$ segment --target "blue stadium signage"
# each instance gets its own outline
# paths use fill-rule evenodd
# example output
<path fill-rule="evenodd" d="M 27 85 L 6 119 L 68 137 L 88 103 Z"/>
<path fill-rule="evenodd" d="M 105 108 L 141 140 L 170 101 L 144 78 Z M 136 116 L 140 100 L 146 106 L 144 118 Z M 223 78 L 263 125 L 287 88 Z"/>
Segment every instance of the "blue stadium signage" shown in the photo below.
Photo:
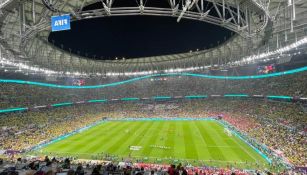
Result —
<path fill-rule="evenodd" d="M 57 31 L 69 30 L 71 29 L 70 24 L 70 15 L 62 15 L 60 16 L 52 16 L 51 19 L 52 32 Z"/>

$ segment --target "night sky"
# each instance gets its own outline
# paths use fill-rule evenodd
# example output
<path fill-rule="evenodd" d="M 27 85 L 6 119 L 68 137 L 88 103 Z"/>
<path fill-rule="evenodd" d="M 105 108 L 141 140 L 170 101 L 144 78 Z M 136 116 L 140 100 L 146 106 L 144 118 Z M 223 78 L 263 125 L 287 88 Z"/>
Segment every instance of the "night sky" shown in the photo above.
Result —
<path fill-rule="evenodd" d="M 73 53 L 95 59 L 113 60 L 116 57 L 121 58 L 125 57 L 126 59 L 133 58 L 180 53 L 194 51 L 217 46 L 218 41 L 221 43 L 231 36 L 231 31 L 224 28 L 203 22 L 183 19 L 178 24 L 175 17 L 140 16 L 124 16 L 120 17 L 108 17 L 84 20 L 72 22 L 70 31 L 55 32 L 50 34 L 49 38 L 49 42 L 53 43 L 57 46 L 67 50 L 71 49 Z"/>

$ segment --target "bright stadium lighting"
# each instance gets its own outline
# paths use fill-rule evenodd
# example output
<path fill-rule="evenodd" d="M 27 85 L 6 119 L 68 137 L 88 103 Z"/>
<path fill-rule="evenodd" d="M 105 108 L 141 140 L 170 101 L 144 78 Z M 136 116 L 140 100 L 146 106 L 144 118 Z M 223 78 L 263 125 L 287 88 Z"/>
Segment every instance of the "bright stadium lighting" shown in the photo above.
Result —
<path fill-rule="evenodd" d="M 155 70 L 151 71 L 127 72 L 121 72 L 123 73 L 115 72 L 108 72 L 105 74 L 95 72 L 91 73 L 75 72 L 68 72 L 70 71 L 65 72 L 57 71 L 44 68 L 39 68 L 34 66 L 26 65 L 28 64 L 22 62 L 18 62 L 18 63 L 4 57 L 3 56 L 0 60 L 0 64 L 5 66 L 16 67 L 20 72 L 25 71 L 30 71 L 47 75 L 53 75 L 64 76 L 62 75 L 70 76 L 74 76 L 79 77 L 84 76 L 93 76 L 91 75 L 100 76 L 117 76 L 121 75 L 128 76 L 132 76 L 145 75 L 156 74 L 160 71 Z M 286 51 L 287 52 L 291 51 L 292 49 L 296 49 L 301 46 L 305 44 L 307 44 L 307 37 L 304 38 L 296 42 L 289 45 L 276 50 L 255 55 L 248 56 L 238 61 L 228 63 L 227 65 L 241 65 L 246 64 L 253 63 L 257 61 L 267 61 L 275 59 L 279 59 L 281 55 L 284 55 Z M 161 71 L 161 72 L 170 73 L 182 72 L 193 71 L 203 69 L 207 69 L 211 67 L 212 66 L 195 66 L 197 67 L 177 68 L 173 68 L 162 70 Z M 213 65 L 217 67 L 220 65 Z M 299 54 L 302 52 L 296 52 Z"/>
<path fill-rule="evenodd" d="M 282 54 L 298 47 L 307 43 L 307 37 L 304 38 L 296 42 L 282 48 L 278 49 L 274 51 L 264 53 L 256 55 L 249 56 L 244 58 L 240 61 L 236 61 L 229 64 L 232 64 L 238 65 L 245 64 L 251 62 L 255 62 L 255 61 L 263 59 L 277 55 L 281 55 Z"/>

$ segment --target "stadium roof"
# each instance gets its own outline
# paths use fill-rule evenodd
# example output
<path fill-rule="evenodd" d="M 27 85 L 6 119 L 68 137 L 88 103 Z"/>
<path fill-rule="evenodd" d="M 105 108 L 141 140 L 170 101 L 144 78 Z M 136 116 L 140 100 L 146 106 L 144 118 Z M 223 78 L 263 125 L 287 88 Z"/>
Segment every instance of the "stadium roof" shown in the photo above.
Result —
<path fill-rule="evenodd" d="M 1 55 L 0 62 L 2 70 L 35 73 L 43 72 L 49 74 L 86 75 L 101 75 L 113 72 L 121 73 L 128 72 L 136 72 L 153 73 L 165 70 L 176 70 L 181 71 L 203 69 L 214 66 L 233 66 L 271 59 L 287 60 L 294 49 L 296 53 L 305 52 L 306 35 L 307 17 L 307 2 L 303 0 L 288 1 L 280 0 L 166 0 L 168 7 L 160 7 L 154 3 L 141 0 L 133 0 L 130 6 L 125 7 L 117 3 L 119 0 L 99 0 L 103 5 L 101 9 L 85 10 L 85 6 L 98 2 L 97 0 L 26 0 L 22 1 L 12 0 L 5 0 L 0 3 L 0 45 Z M 100 61 L 88 59 L 65 51 L 48 42 L 48 37 L 50 33 L 50 20 L 53 15 L 70 14 L 73 21 L 99 17 L 137 15 L 171 16 L 179 22 L 183 18 L 203 21 L 224 27 L 236 33 L 235 35 L 225 42 L 214 48 L 192 52 L 178 54 L 130 59 L 106 60 Z"/>

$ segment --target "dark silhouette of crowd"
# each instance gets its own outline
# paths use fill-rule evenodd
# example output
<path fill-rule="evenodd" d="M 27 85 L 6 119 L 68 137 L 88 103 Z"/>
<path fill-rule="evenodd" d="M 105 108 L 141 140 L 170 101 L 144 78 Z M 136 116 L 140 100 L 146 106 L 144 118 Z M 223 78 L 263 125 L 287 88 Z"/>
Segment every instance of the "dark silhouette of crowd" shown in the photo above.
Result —
<path fill-rule="evenodd" d="M 74 161 L 74 158 L 67 158 L 63 157 L 57 158 L 50 158 L 47 156 L 43 159 L 34 159 L 28 160 L 19 158 L 16 162 L 8 162 L 8 166 L 4 168 L 0 166 L 0 175 L 17 175 L 21 174 L 30 175 L 52 175 L 56 174 L 75 175 L 84 175 L 88 174 L 93 175 L 106 175 L 110 174 L 117 175 L 213 175 L 217 174 L 230 175 L 234 175 L 265 174 L 273 174 L 268 171 L 246 170 L 233 169 L 229 168 L 205 167 L 194 167 L 180 164 L 182 163 L 168 165 L 142 164 L 137 164 L 130 162 L 109 162 L 93 163 L 89 162 L 85 163 L 79 163 Z M 287 174 L 292 171 L 283 171 L 276 174 L 280 175 Z"/>

